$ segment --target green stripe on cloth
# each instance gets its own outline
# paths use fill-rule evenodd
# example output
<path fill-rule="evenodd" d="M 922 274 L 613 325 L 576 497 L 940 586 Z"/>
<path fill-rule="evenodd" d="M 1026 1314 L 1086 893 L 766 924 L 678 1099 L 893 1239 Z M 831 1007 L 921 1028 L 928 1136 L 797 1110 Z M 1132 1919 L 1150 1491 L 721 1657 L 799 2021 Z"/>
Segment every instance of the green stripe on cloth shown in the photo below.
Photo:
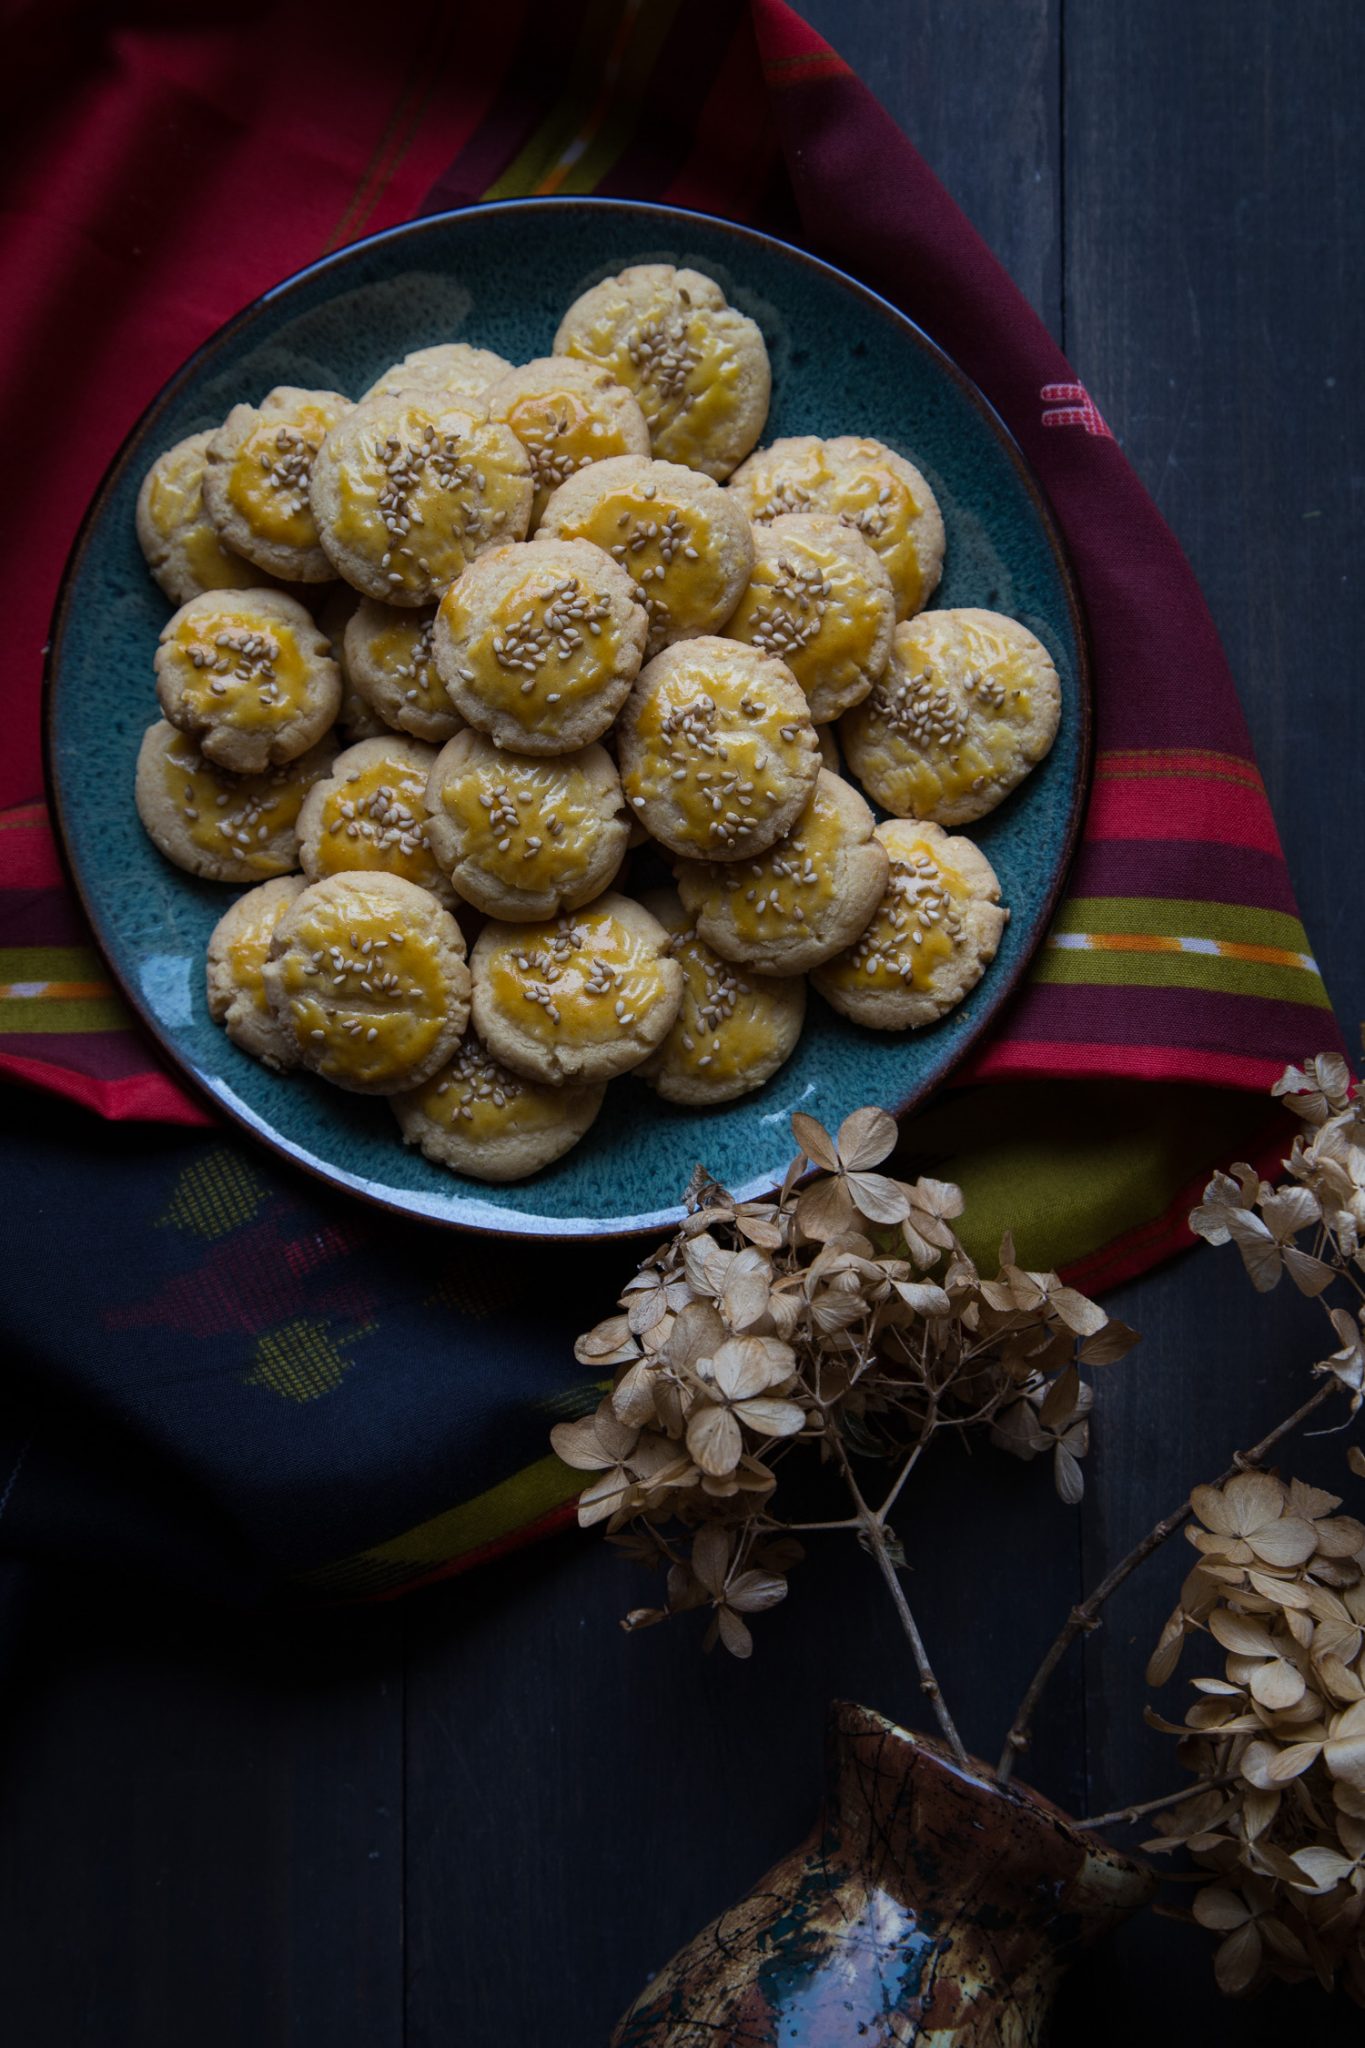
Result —
<path fill-rule="evenodd" d="M 483 196 L 491 200 L 530 194 L 542 190 L 581 192 L 591 190 L 629 138 L 623 130 L 636 124 L 645 105 L 641 89 L 681 0 L 591 0 L 560 98 L 505 171 Z M 609 126 L 618 139 L 608 154 L 595 140 Z M 552 177 L 579 143 L 582 149 L 559 178 Z M 584 182 L 584 166 L 592 161 L 592 174 Z M 613 58 L 621 69 L 614 77 L 610 68 Z"/>
<path fill-rule="evenodd" d="M 60 998 L 7 996 L 0 1000 L 0 1034 L 57 1035 L 124 1031 L 130 1027 L 130 1016 L 123 1004 L 115 997 L 84 997 Z"/>
<path fill-rule="evenodd" d="M 1287 914 L 1244 905 L 1179 899 L 1110 897 L 1072 897 L 1062 904 L 1052 929 L 1072 933 L 1124 933 L 1170 937 L 1199 936 L 1235 943 L 1276 947 L 1307 954 L 1310 950 L 1304 928 L 1298 919 Z"/>
<path fill-rule="evenodd" d="M 78 947 L 49 947 L 0 947 L 0 983 L 56 981 L 106 984 L 108 972 L 102 959 L 93 949 Z"/>
<path fill-rule="evenodd" d="M 1178 988 L 1262 998 L 1305 1005 L 1330 1012 L 1331 1005 L 1320 978 L 1313 969 L 1273 965 L 1212 954 L 1178 952 L 1142 952 L 1088 948 L 1066 951 L 1045 947 L 1034 966 L 1033 979 L 1042 984 Z"/>

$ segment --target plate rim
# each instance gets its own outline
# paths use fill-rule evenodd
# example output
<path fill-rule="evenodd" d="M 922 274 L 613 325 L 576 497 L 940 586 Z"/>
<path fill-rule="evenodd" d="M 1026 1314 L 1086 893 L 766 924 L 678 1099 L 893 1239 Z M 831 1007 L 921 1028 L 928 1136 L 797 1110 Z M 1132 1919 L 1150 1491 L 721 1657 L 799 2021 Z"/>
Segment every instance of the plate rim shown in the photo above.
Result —
<path fill-rule="evenodd" d="M 1079 711 L 1078 765 L 1064 828 L 1061 856 L 1036 916 L 1036 933 L 961 1044 L 948 1070 L 920 1083 L 887 1109 L 897 1122 L 945 1088 L 1002 1016 L 1031 968 L 1065 889 L 1077 854 L 1093 774 L 1094 710 L 1091 636 L 1071 552 L 1039 480 L 1008 424 L 977 384 L 930 334 L 898 306 L 843 268 L 783 238 L 725 216 L 608 194 L 514 196 L 421 215 L 357 239 L 299 268 L 248 301 L 201 342 L 157 390 L 120 440 L 82 514 L 57 584 L 43 655 L 40 728 L 43 772 L 61 865 L 115 986 L 145 1031 L 162 1068 L 254 1141 L 322 1185 L 413 1223 L 470 1236 L 553 1243 L 625 1240 L 674 1228 L 686 1212 L 682 1201 L 651 1216 L 602 1225 L 595 1219 L 544 1219 L 548 1227 L 508 1227 L 427 1213 L 310 1156 L 301 1146 L 216 1091 L 183 1053 L 111 954 L 101 914 L 89 895 L 68 836 L 68 795 L 57 766 L 54 733 L 61 657 L 73 587 L 96 528 L 128 465 L 134 445 L 197 373 L 268 305 L 323 273 L 344 267 L 361 251 L 421 237 L 472 216 L 500 212 L 528 215 L 573 209 L 708 229 L 780 254 L 832 281 L 907 335 L 948 376 L 1003 449 L 1032 505 L 1058 568 L 1076 646 Z M 771 1186 L 766 1174 L 736 1192 L 736 1199 L 755 1199 Z"/>

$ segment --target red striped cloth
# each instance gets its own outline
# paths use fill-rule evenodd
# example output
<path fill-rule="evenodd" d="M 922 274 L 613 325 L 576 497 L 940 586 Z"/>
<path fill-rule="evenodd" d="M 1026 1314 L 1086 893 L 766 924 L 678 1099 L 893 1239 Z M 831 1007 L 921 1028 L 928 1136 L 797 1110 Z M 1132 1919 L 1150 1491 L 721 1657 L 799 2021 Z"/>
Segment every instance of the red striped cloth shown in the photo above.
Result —
<path fill-rule="evenodd" d="M 25 545 L 0 557 L 10 665 L 0 680 L 9 744 L 1 760 L 0 1072 L 78 1099 L 107 1116 L 206 1122 L 206 1111 L 166 1073 L 117 1000 L 63 883 L 39 793 L 39 667 L 45 621 L 77 520 L 118 440 L 182 358 L 245 301 L 322 252 L 413 214 L 521 192 L 610 192 L 689 206 L 774 228 L 848 268 L 918 319 L 976 380 L 1016 434 L 1051 498 L 1075 560 L 1094 638 L 1098 727 L 1096 782 L 1069 894 L 1024 994 L 973 1070 L 974 1078 L 1108 1077 L 1262 1090 L 1287 1060 L 1339 1042 L 1302 927 L 1229 673 L 1190 569 L 1089 396 L 1034 314 L 899 131 L 842 61 L 778 0 L 503 0 L 492 10 L 415 9 L 402 36 L 377 34 L 373 10 L 289 0 L 236 9 L 231 28 L 192 5 L 149 26 L 123 26 L 121 10 L 50 1 L 21 8 L 10 42 L 11 151 L 0 245 L 8 319 L 0 336 L 5 444 L 25 485 Z"/>

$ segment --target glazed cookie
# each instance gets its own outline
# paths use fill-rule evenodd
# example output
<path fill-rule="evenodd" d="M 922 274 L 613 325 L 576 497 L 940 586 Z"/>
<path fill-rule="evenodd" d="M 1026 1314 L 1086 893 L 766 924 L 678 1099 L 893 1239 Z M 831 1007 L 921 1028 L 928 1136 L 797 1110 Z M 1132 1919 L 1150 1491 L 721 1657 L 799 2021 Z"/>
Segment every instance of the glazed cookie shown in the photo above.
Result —
<path fill-rule="evenodd" d="M 605 749 L 597 745 L 550 759 L 513 754 L 497 747 L 487 736 L 467 729 L 446 745 L 434 763 L 427 785 L 428 835 L 432 851 L 460 897 L 490 915 L 507 921 L 544 920 L 590 902 L 613 881 L 626 851 L 629 823 L 617 771 Z"/>
<path fill-rule="evenodd" d="M 683 971 L 683 994 L 676 1020 L 660 1047 L 639 1069 L 640 1075 L 667 1102 L 703 1108 L 734 1099 L 761 1087 L 788 1059 L 799 1041 L 805 1012 L 805 985 L 802 977 L 770 978 L 746 972 L 721 959 L 699 935 L 675 892 L 664 890 L 643 897 L 644 905 L 669 934 L 669 951 Z"/>
<path fill-rule="evenodd" d="M 322 545 L 338 574 L 366 594 L 406 608 L 432 604 L 468 563 L 490 546 L 525 536 L 533 496 L 529 463 L 520 442 L 506 425 L 488 420 L 480 399 L 450 399 L 435 390 L 375 396 L 354 407 L 326 438 L 313 468 L 311 500 Z"/>
<path fill-rule="evenodd" d="M 634 266 L 588 290 L 568 309 L 556 336 L 553 352 L 599 364 L 635 395 L 648 425 L 654 454 L 723 480 L 756 444 L 767 416 L 771 390 L 769 359 L 761 331 L 753 321 L 730 307 L 719 285 L 705 274 L 664 264 Z"/>
<path fill-rule="evenodd" d="M 263 972 L 267 997 L 281 1029 L 303 1065 L 336 1085 L 357 1093 L 392 1094 L 428 1081 L 454 1052 L 468 1024 L 470 980 L 463 936 L 455 920 L 430 893 L 391 873 L 347 872 L 305 887 L 276 926 Z"/>
<path fill-rule="evenodd" d="M 241 884 L 289 874 L 297 865 L 296 825 L 307 791 L 331 767 L 336 746 L 329 734 L 304 756 L 255 776 L 233 776 L 206 760 L 189 737 L 160 720 L 145 732 L 137 762 L 135 800 L 140 819 L 157 848 L 178 867 L 203 879 Z"/>
<path fill-rule="evenodd" d="M 820 767 L 819 746 L 804 695 L 785 665 L 740 642 L 705 636 L 668 649 L 643 670 L 617 727 L 618 761 L 626 797 L 652 836 L 681 858 L 734 861 L 762 852 L 791 830 L 810 800 Z"/>
<path fill-rule="evenodd" d="M 460 730 L 461 724 L 433 658 L 434 611 L 416 611 L 388 605 L 363 597 L 352 614 L 346 630 L 344 673 L 356 696 L 367 706 L 379 729 L 401 730 L 430 743 L 441 744 Z"/>
<path fill-rule="evenodd" d="M 424 791 L 437 754 L 433 748 L 405 735 L 389 734 L 357 743 L 336 756 L 329 775 L 315 784 L 305 799 L 298 820 L 299 864 L 311 881 L 350 871 L 382 871 L 395 874 L 453 904 L 454 895 L 429 843 Z"/>
<path fill-rule="evenodd" d="M 516 1074 L 493 1058 L 471 1027 L 450 1061 L 423 1087 L 391 1098 L 405 1141 L 418 1147 L 430 1160 L 476 1179 L 499 1183 L 523 1179 L 565 1155 L 585 1134 L 601 1109 L 606 1086 L 552 1087 Z"/>
<path fill-rule="evenodd" d="M 602 1083 L 641 1064 L 667 1036 L 682 1000 L 682 968 L 668 953 L 668 934 L 639 903 L 610 892 L 582 910 L 534 926 L 491 921 L 479 935 L 472 954 L 474 1024 L 491 1054 L 517 1072 L 549 1085 Z"/>
<path fill-rule="evenodd" d="M 510 372 L 485 393 L 490 417 L 509 426 L 526 449 L 536 490 L 530 527 L 535 531 L 552 492 L 573 473 L 597 461 L 625 455 L 650 456 L 649 428 L 635 398 L 608 370 L 570 355 L 538 359 Z"/>
<path fill-rule="evenodd" d="M 160 455 L 144 477 L 136 505 L 137 539 L 152 574 L 165 595 L 177 606 L 208 590 L 257 587 L 261 582 L 260 570 L 224 545 L 204 506 L 203 487 L 207 450 L 215 435 L 212 430 L 191 435 Z"/>
<path fill-rule="evenodd" d="M 411 352 L 383 373 L 362 396 L 362 401 L 414 390 L 440 394 L 459 399 L 471 396 L 482 397 L 490 387 L 510 371 L 512 365 L 494 352 L 461 342 L 438 344 Z"/>
<path fill-rule="evenodd" d="M 908 617 L 926 605 L 941 579 L 945 540 L 942 518 L 932 490 L 913 464 L 876 440 L 847 436 L 828 440 L 805 436 L 781 439 L 754 454 L 734 475 L 729 485 L 750 518 L 759 523 L 790 513 L 827 513 L 856 530 L 880 557 L 892 583 L 898 617 Z"/>
<path fill-rule="evenodd" d="M 677 464 L 618 456 L 573 475 L 552 494 L 536 537 L 551 534 L 588 540 L 610 553 L 631 575 L 649 617 L 648 657 L 671 642 L 719 630 L 733 611 L 747 585 L 753 566 L 753 541 L 748 519 L 741 505 L 707 477 Z"/>
<path fill-rule="evenodd" d="M 897 628 L 891 662 L 871 695 L 844 718 L 840 733 L 850 765 L 874 799 L 895 816 L 929 819 L 945 825 L 965 824 L 990 812 L 1052 748 L 1060 716 L 1060 683 L 1052 660 L 1042 643 L 1019 622 L 979 608 L 928 611 Z"/>
<path fill-rule="evenodd" d="M 826 723 L 865 698 L 887 664 L 895 622 L 895 603 L 889 576 L 879 558 L 855 530 L 827 514 L 787 514 L 753 527 L 755 562 L 750 582 L 725 630 L 726 636 L 749 643 L 785 662 L 801 685 L 816 723 Z"/>
<path fill-rule="evenodd" d="M 977 983 L 996 952 L 1010 912 L 999 904 L 999 883 L 989 863 L 972 841 L 948 835 L 936 824 L 890 819 L 876 828 L 891 861 L 887 889 L 867 928 L 852 948 L 815 970 L 811 979 L 832 1007 L 855 1022 L 885 1031 L 930 1025 L 959 1004 Z"/>
<path fill-rule="evenodd" d="M 453 705 L 466 721 L 501 746 L 532 755 L 571 752 L 599 738 L 611 726 L 640 670 L 648 626 L 630 575 L 600 548 L 584 540 L 539 537 L 490 551 L 468 567 L 445 594 L 436 613 L 433 658 Z"/>
<path fill-rule="evenodd" d="M 302 876 L 292 875 L 264 882 L 237 899 L 220 920 L 209 939 L 207 958 L 207 1002 L 210 1016 L 223 1027 L 231 1041 L 272 1069 L 285 1072 L 298 1064 L 297 1049 L 278 1022 L 265 996 L 263 969 L 275 928 L 307 884 Z"/>
<path fill-rule="evenodd" d="M 224 544 L 268 573 L 300 584 L 331 580 L 334 570 L 321 547 L 308 493 L 316 454 L 329 430 L 351 409 L 351 401 L 338 393 L 279 386 L 270 391 L 258 406 L 238 404 L 208 445 L 203 485 L 205 507 Z"/>
<path fill-rule="evenodd" d="M 679 862 L 675 877 L 682 902 L 704 941 L 724 959 L 771 975 L 806 972 L 851 946 L 867 926 L 883 896 L 889 876 L 888 853 L 876 834 L 874 815 L 859 791 L 822 768 L 811 800 L 791 833 L 755 859 L 741 862 Z"/>
<path fill-rule="evenodd" d="M 280 591 L 209 591 L 185 603 L 163 627 L 155 659 L 157 694 L 165 719 L 194 738 L 206 758 L 235 774 L 256 774 L 306 753 L 333 724 L 341 702 L 341 678 L 327 639 L 302 604 Z"/>

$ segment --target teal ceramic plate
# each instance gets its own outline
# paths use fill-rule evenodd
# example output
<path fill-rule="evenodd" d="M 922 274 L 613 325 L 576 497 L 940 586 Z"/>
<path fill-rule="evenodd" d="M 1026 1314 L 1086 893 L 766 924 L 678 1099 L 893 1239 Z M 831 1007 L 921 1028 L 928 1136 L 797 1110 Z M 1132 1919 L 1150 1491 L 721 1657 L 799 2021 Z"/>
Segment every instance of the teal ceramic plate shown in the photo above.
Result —
<path fill-rule="evenodd" d="M 297 275 L 248 307 L 190 360 L 147 411 L 118 455 L 82 527 L 59 594 L 48 665 L 47 762 L 71 869 L 111 971 L 172 1062 L 225 1113 L 302 1167 L 373 1202 L 449 1225 L 530 1236 L 597 1236 L 670 1224 L 696 1161 L 733 1189 L 755 1194 L 776 1184 L 790 1156 L 789 1114 L 800 1108 L 832 1126 L 862 1103 L 905 1109 L 945 1080 L 1005 1001 L 1044 934 L 1077 834 L 1088 760 L 1088 697 L 1083 636 L 1074 591 L 1052 520 L 1016 446 L 979 393 L 930 340 L 885 302 L 811 256 L 752 231 L 678 210 L 606 200 L 532 200 L 490 205 L 418 221 L 353 246 Z M 765 436 L 867 432 L 913 458 L 935 487 L 947 526 L 947 558 L 938 604 L 989 606 L 1022 620 L 1049 646 L 1063 683 L 1061 734 L 1049 758 L 995 814 L 972 830 L 997 870 L 1012 915 L 997 959 L 967 1003 L 933 1029 L 904 1036 L 875 1035 L 838 1018 L 813 995 L 799 1051 L 762 1091 L 710 1113 L 670 1108 L 632 1079 L 613 1083 L 595 1129 L 567 1158 L 523 1184 L 488 1188 L 444 1171 L 402 1146 L 389 1107 L 301 1077 L 277 1078 L 234 1048 L 206 1014 L 203 966 L 208 935 L 233 892 L 193 880 L 162 860 L 142 831 L 131 799 L 138 741 L 156 713 L 151 660 L 168 607 L 145 570 L 134 535 L 138 482 L 157 452 L 280 382 L 360 393 L 388 364 L 417 346 L 464 336 L 518 362 L 549 353 L 561 311 L 587 286 L 635 261 L 687 263 L 712 274 L 763 330 L 773 360 L 774 398 Z"/>

